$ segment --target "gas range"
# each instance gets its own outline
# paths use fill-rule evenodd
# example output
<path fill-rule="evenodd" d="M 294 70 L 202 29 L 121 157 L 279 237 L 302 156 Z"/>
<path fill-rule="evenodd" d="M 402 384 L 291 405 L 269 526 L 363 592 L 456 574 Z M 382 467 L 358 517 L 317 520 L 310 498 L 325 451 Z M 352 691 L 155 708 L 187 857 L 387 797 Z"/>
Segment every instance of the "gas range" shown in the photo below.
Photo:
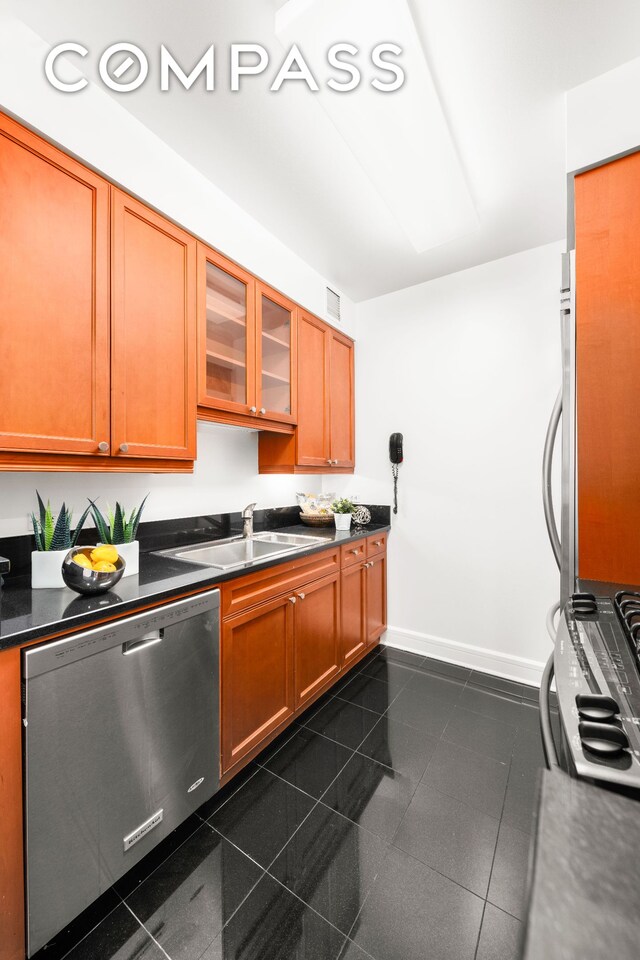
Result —
<path fill-rule="evenodd" d="M 556 639 L 554 662 L 558 703 L 564 735 L 564 755 L 566 768 L 574 775 L 640 795 L 640 590 L 619 590 L 608 596 L 596 596 L 592 593 L 575 593 L 563 611 Z"/>

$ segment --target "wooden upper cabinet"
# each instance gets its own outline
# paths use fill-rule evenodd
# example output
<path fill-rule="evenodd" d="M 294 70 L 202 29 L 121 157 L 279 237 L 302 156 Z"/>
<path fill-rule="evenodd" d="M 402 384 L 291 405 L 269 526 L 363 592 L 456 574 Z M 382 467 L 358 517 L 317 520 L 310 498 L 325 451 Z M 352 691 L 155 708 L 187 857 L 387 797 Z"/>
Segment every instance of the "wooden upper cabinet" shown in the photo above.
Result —
<path fill-rule="evenodd" d="M 256 412 L 255 278 L 202 243 L 198 243 L 197 286 L 197 309 L 199 329 L 198 394 L 198 406 L 234 413 L 241 416 L 253 416 Z"/>
<path fill-rule="evenodd" d="M 327 400 L 329 393 L 329 352 L 327 348 L 328 328 L 323 322 L 300 311 L 298 322 L 298 402 L 299 420 L 296 433 L 296 461 L 298 465 L 326 469 L 330 458 L 329 414 Z"/>
<path fill-rule="evenodd" d="M 39 453 L 99 454 L 99 443 L 109 444 L 109 183 L 4 115 L 0 114 L 0 302 L 1 306 L 0 337 L 3 371 L 0 377 L 0 450 Z"/>
<path fill-rule="evenodd" d="M 355 464 L 354 403 L 354 342 L 316 317 L 299 310 L 297 326 L 298 333 L 297 366 L 297 425 L 294 436 L 288 437 L 262 433 L 259 442 L 259 468 L 261 473 L 282 473 L 353 472 Z"/>
<path fill-rule="evenodd" d="M 297 352 L 296 325 L 296 308 L 294 304 L 272 289 L 258 282 L 256 286 L 256 388 L 258 415 L 266 420 L 280 421 L 293 424 L 296 419 L 296 380 L 295 376 Z"/>
<path fill-rule="evenodd" d="M 112 187 L 112 437 L 113 455 L 194 460 L 196 452 L 196 240 L 136 200 Z"/>
<path fill-rule="evenodd" d="M 354 360 L 353 341 L 336 331 L 331 330 L 329 337 L 330 367 L 331 375 L 329 397 L 330 455 L 333 466 L 353 469 L 355 464 L 354 383 Z"/>

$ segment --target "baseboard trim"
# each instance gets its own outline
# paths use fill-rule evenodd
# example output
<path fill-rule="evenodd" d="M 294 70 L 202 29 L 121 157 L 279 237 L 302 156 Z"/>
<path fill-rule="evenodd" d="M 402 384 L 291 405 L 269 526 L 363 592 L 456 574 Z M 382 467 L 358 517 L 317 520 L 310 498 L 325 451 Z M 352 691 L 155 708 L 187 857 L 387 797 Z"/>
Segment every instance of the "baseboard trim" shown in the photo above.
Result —
<path fill-rule="evenodd" d="M 381 643 L 418 654 L 453 663 L 533 686 L 539 687 L 544 667 L 544 663 L 486 648 L 478 647 L 452 640 L 390 626 L 381 638 Z"/>

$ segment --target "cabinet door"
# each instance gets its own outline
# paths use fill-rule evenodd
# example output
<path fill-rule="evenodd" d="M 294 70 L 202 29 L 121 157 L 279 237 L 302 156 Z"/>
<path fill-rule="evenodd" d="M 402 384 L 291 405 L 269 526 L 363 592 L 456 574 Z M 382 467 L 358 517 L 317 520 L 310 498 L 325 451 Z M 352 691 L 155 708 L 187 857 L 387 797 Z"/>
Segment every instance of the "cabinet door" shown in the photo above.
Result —
<path fill-rule="evenodd" d="M 199 242 L 198 247 L 198 294 L 197 307 L 199 338 L 199 374 L 198 405 L 249 416 L 256 412 L 255 282 L 254 277 Z"/>
<path fill-rule="evenodd" d="M 345 567 L 342 572 L 341 593 L 341 607 L 342 611 L 341 628 L 341 667 L 348 668 L 350 664 L 364 649 L 366 642 L 367 621 L 365 604 L 366 588 L 366 571 L 364 563 L 360 561 L 350 566 Z"/>
<path fill-rule="evenodd" d="M 5 374 L 0 377 L 0 449 L 109 455 L 109 185 L 101 178 L 0 113 L 0 263 L 0 301 L 3 320 L 0 329 L 0 346 Z"/>
<path fill-rule="evenodd" d="M 221 643 L 221 774 L 225 773 L 291 715 L 294 710 L 293 668 L 293 643 L 294 603 L 286 596 L 263 604 L 243 614 L 223 621 Z"/>
<path fill-rule="evenodd" d="M 329 400 L 331 449 L 330 456 L 334 465 L 340 467 L 354 467 L 355 463 L 354 345 L 351 340 L 332 330 L 330 334 L 330 391 Z"/>
<path fill-rule="evenodd" d="M 330 460 L 329 421 L 329 336 L 327 326 L 317 319 L 301 312 L 298 317 L 298 343 L 297 388 L 298 399 L 296 441 L 296 465 L 317 467 L 325 471 Z"/>
<path fill-rule="evenodd" d="M 112 454 L 137 457 L 185 459 L 194 460 L 196 452 L 196 351 L 195 280 L 196 240 L 130 196 L 112 188 Z"/>
<path fill-rule="evenodd" d="M 256 335 L 257 399 L 258 415 L 266 419 L 294 423 L 296 418 L 296 384 L 294 378 L 296 351 L 295 305 L 277 292 L 258 282 L 256 286 Z"/>
<path fill-rule="evenodd" d="M 640 523 L 640 433 L 638 372 L 640 364 L 640 153 L 636 152 L 575 176 L 576 308 L 577 513 L 580 578 L 613 582 L 640 584 L 640 552 L 638 548 L 638 530 Z"/>
<path fill-rule="evenodd" d="M 295 622 L 295 704 L 297 709 L 330 681 L 340 671 L 339 654 L 340 607 L 340 575 L 336 574 L 296 591 Z"/>
<path fill-rule="evenodd" d="M 366 569 L 366 636 L 367 646 L 375 643 L 386 629 L 386 554 L 382 554 L 368 561 Z"/>

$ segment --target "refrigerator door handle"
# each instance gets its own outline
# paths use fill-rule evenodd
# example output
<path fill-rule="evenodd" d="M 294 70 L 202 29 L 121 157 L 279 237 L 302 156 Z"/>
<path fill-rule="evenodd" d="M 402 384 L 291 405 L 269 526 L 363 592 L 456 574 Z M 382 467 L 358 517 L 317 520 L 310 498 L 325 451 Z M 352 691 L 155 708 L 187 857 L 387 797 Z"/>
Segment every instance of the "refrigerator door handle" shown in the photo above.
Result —
<path fill-rule="evenodd" d="M 552 476 L 553 456 L 556 437 L 562 413 L 563 401 L 561 388 L 556 399 L 549 423 L 545 440 L 542 471 L 543 489 L 543 502 L 546 525 L 551 545 L 558 568 L 561 569 L 561 544 L 556 523 L 552 492 Z"/>

